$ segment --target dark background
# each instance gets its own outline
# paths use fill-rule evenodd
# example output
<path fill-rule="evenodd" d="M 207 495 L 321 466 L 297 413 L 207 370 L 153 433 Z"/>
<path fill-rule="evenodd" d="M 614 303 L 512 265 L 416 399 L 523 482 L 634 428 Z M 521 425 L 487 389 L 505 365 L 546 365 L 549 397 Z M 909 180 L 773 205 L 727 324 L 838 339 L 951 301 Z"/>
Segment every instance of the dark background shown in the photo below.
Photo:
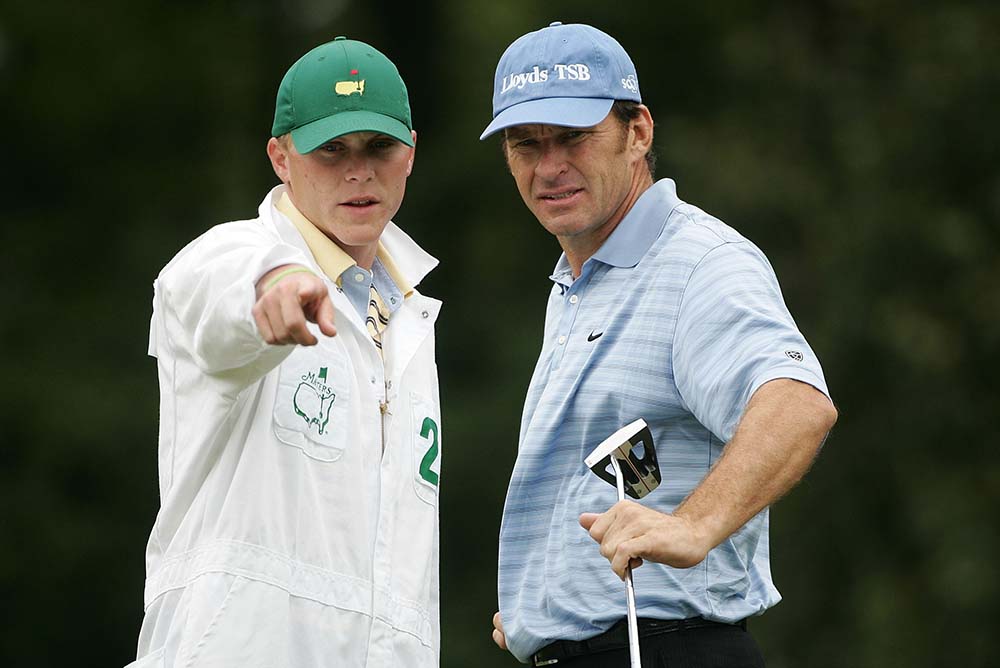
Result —
<path fill-rule="evenodd" d="M 515 449 L 521 402 L 539 346 L 545 298 L 558 248 L 522 205 L 494 141 L 476 141 L 489 119 L 492 76 L 499 55 L 513 38 L 555 20 L 592 23 L 617 37 L 631 53 L 656 124 L 661 175 L 676 179 L 680 196 L 729 222 L 768 252 L 798 323 L 821 358 L 842 417 L 812 473 L 772 514 L 773 570 L 786 601 L 752 624 L 772 667 L 996 666 L 1000 623 L 998 551 L 1000 360 L 1000 74 L 1000 13 L 995 2 L 918 3 L 886 0 L 654 3 L 647 9 L 588 0 L 550 3 L 441 0 L 430 4 L 333 0 L 153 3 L 119 0 L 4 2 L 0 10 L 2 160 L 3 378 L 0 400 L 0 502 L 2 509 L 0 666 L 122 666 L 133 658 L 141 618 L 145 543 L 158 506 L 156 478 L 157 393 L 154 362 L 145 356 L 152 281 L 161 266 L 190 239 L 217 222 L 252 216 L 274 178 L 264 152 L 278 82 L 289 65 L 310 47 L 341 34 L 369 42 L 394 59 L 408 84 L 419 140 L 417 163 L 398 222 L 442 261 L 421 288 L 445 301 L 438 332 L 444 423 L 442 514 L 442 663 L 445 667 L 514 665 L 491 641 L 498 522 Z"/>

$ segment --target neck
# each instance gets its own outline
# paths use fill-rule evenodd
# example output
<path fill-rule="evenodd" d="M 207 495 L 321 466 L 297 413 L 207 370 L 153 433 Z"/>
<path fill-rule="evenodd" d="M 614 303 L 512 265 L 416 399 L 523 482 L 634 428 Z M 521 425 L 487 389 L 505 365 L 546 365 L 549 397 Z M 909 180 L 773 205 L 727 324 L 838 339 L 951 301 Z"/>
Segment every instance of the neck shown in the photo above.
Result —
<path fill-rule="evenodd" d="M 574 279 L 579 277 L 586 261 L 595 254 L 606 241 L 642 194 L 653 185 L 652 177 L 648 169 L 637 169 L 633 177 L 631 186 L 626 196 L 606 221 L 591 232 L 578 235 L 557 237 L 570 265 Z"/>
<path fill-rule="evenodd" d="M 363 246 L 348 246 L 342 243 L 337 239 L 329 235 L 327 236 L 355 261 L 358 266 L 370 272 L 377 254 L 377 243 Z"/>

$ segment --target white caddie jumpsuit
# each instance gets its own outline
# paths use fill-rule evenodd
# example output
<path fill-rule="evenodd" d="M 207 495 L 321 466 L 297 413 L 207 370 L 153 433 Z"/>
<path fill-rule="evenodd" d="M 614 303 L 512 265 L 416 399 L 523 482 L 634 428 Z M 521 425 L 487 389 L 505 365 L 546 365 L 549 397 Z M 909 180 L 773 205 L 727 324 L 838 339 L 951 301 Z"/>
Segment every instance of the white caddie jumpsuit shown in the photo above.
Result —
<path fill-rule="evenodd" d="M 328 279 L 339 334 L 329 339 L 311 325 L 320 342 L 315 346 L 269 346 L 261 339 L 251 314 L 257 280 L 270 269 L 288 263 L 304 264 L 323 276 L 297 229 L 273 207 L 285 188 L 278 186 L 262 201 L 257 219 L 218 225 L 187 246 L 163 269 L 156 281 L 149 353 L 156 357 L 161 391 L 159 453 L 161 507 L 148 544 L 143 623 L 136 666 L 236 668 L 302 668 L 343 666 L 430 667 L 439 663 L 438 488 L 441 452 L 440 416 L 433 329 L 441 303 L 413 291 L 394 314 L 383 336 L 384 366 L 359 314 Z M 391 222 L 380 240 L 407 282 L 414 286 L 438 263 Z"/>

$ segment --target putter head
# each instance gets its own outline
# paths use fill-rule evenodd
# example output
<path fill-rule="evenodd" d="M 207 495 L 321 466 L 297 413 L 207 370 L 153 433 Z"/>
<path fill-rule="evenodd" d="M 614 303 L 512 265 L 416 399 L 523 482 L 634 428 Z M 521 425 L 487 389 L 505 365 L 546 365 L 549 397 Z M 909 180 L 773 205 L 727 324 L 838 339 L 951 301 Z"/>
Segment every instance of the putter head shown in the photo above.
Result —
<path fill-rule="evenodd" d="M 611 466 L 611 457 L 618 459 L 624 480 L 625 492 L 634 499 L 641 499 L 658 486 L 661 481 L 661 477 L 651 432 L 644 420 L 640 418 L 619 430 L 606 439 L 585 458 L 585 463 L 597 476 L 616 487 L 616 478 Z"/>

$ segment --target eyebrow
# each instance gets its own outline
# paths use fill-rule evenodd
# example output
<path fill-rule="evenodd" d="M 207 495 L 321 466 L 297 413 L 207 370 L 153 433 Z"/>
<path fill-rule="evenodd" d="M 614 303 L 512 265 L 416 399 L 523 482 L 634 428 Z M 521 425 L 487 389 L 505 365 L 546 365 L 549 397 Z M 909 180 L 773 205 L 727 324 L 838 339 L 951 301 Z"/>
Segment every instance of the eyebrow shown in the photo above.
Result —
<path fill-rule="evenodd" d="M 533 136 L 531 132 L 526 130 L 514 128 L 507 128 L 505 131 L 505 140 L 511 140 L 522 139 L 528 137 Z"/>

